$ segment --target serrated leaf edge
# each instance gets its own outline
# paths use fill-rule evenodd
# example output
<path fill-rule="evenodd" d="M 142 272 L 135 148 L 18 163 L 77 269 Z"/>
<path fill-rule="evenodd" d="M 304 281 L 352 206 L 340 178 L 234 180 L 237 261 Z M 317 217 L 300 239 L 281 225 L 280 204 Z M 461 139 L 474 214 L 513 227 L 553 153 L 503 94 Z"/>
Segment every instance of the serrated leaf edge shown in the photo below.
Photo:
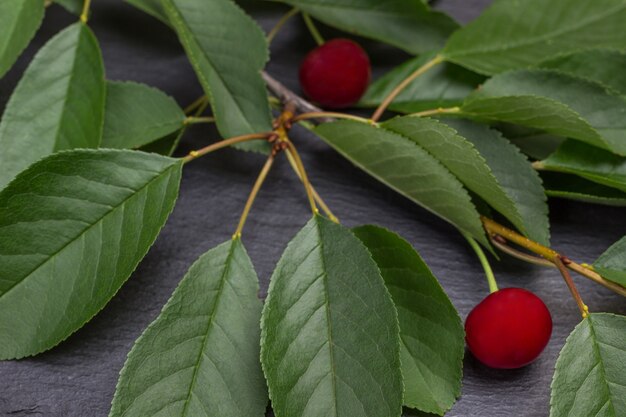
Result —
<path fill-rule="evenodd" d="M 348 228 L 345 230 L 350 233 L 367 254 L 372 264 L 377 269 L 381 285 L 384 289 L 387 299 L 392 307 L 395 319 L 394 324 L 398 334 L 397 343 L 395 349 L 400 367 L 400 374 L 402 373 L 401 358 L 400 351 L 401 347 L 400 336 L 400 326 L 397 311 L 391 295 L 386 286 L 378 265 L 374 260 L 369 250 L 355 234 Z M 267 296 L 263 308 L 261 316 L 261 351 L 260 355 L 262 368 L 264 375 L 267 375 L 267 368 L 263 359 L 266 349 L 266 338 L 267 334 L 265 330 L 266 317 L 271 309 L 271 307 L 268 301 L 273 288 L 275 280 L 270 280 Z M 277 264 L 278 265 L 283 261 L 284 255 L 293 245 L 293 237 L 287 245 Z M 316 231 L 319 236 L 319 218 L 323 216 L 318 214 L 314 214 L 313 218 L 316 222 Z M 273 401 L 274 395 L 270 384 L 268 384 L 269 399 Z M 401 378 L 402 394 L 402 400 L 404 397 L 404 380 Z M 328 297 L 326 297 L 325 304 L 328 318 Z M 397 414 L 398 415 L 402 414 L 402 404 Z M 276 417 L 283 417 L 278 414 L 277 410 L 274 410 Z M 336 404 L 336 390 L 334 390 L 334 398 Z M 325 292 L 327 291 L 327 285 L 324 284 Z M 333 376 L 333 387 L 335 383 L 335 379 Z M 295 234 L 297 235 L 302 229 Z"/>
<path fill-rule="evenodd" d="M 125 282 L 130 278 L 139 265 L 145 255 L 145 253 L 135 264 L 132 271 L 119 287 L 103 305 L 99 310 L 89 317 L 73 331 L 53 345 L 43 349 L 27 354 L 1 358 L 4 360 L 17 360 L 35 356 L 41 353 L 52 349 L 59 345 L 81 329 L 84 325 L 90 321 L 104 309 L 110 300 L 114 298 L 122 287 Z M 29 171 L 32 166 L 39 162 L 44 160 L 53 155 L 65 153 L 73 153 L 77 152 L 86 153 L 96 153 L 103 150 L 123 153 L 129 150 L 109 149 L 99 148 L 101 149 L 90 149 L 68 150 L 59 151 L 54 154 L 43 157 L 13 179 L 4 189 L 0 190 L 0 193 L 4 192 L 12 183 L 18 181 L 22 175 Z M 160 227 L 158 232 L 148 247 L 152 247 L 172 212 L 179 194 L 179 189 L 177 189 L 175 195 L 174 201 L 170 210 L 167 212 L 166 219 Z M 179 164 L 175 164 L 167 169 L 171 169 L 177 166 L 182 171 L 182 160 L 179 160 Z M 145 153 L 154 156 L 155 154 Z M 2 296 L 8 292 L 6 290 Z M 169 157 L 162 156 L 164 159 Z M 138 151 L 129 151 L 132 152 L 140 152 Z M 41 266 L 40 264 L 36 269 Z M 58 251 L 63 250 L 63 248 Z"/>

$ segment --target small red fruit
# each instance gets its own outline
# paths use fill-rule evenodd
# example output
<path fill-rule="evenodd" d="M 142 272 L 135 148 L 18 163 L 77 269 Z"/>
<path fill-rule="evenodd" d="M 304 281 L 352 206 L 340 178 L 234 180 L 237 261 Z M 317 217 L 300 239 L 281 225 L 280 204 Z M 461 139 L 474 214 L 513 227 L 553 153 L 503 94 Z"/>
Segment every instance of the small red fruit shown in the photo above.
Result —
<path fill-rule="evenodd" d="M 509 369 L 522 367 L 534 361 L 541 353 L 549 341 L 552 330 L 552 320 L 549 310 L 541 299 L 531 292 L 520 288 L 506 288 L 490 294 L 471 311 L 465 322 L 466 340 L 469 349 L 477 359 L 486 365 L 494 368 Z"/>
<path fill-rule="evenodd" d="M 361 97 L 366 90 L 370 80 L 371 72 L 369 59 L 365 51 L 356 43 L 347 39 L 335 39 L 325 43 L 311 51 L 305 58 L 300 67 L 299 76 L 302 89 L 309 98 L 325 107 L 332 108 L 342 108 L 355 104 Z"/>

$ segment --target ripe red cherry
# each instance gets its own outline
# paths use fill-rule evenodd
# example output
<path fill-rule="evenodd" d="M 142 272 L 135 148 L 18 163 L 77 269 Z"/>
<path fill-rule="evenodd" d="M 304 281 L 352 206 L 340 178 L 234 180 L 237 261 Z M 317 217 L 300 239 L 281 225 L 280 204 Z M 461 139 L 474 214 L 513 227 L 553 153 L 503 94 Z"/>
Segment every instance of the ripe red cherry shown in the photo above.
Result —
<path fill-rule="evenodd" d="M 371 72 L 369 59 L 365 51 L 356 43 L 347 39 L 335 39 L 325 43 L 311 51 L 305 58 L 300 67 L 299 76 L 302 89 L 309 98 L 325 107 L 332 108 L 342 108 L 355 104 L 361 97 L 369 84 Z"/>
<path fill-rule="evenodd" d="M 465 322 L 466 340 L 469 349 L 477 359 L 486 365 L 494 368 L 509 369 L 522 367 L 534 361 L 541 353 L 549 341 L 552 330 L 552 320 L 549 310 L 541 299 L 531 292 L 520 288 L 506 288 L 490 294 L 471 311 Z"/>

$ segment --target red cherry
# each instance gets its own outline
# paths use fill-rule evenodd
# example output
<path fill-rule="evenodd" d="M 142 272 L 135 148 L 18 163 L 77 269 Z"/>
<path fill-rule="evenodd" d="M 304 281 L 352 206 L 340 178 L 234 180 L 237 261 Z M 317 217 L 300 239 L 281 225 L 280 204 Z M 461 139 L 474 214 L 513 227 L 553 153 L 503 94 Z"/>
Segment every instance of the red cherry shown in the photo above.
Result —
<path fill-rule="evenodd" d="M 520 288 L 506 288 L 490 294 L 471 311 L 465 322 L 466 340 L 469 349 L 477 359 L 486 365 L 494 368 L 509 369 L 522 367 L 534 361 L 541 353 L 549 341 L 552 330 L 552 320 L 549 310 L 541 299 L 531 292 Z"/>
<path fill-rule="evenodd" d="M 335 39 L 325 43 L 311 51 L 305 58 L 300 67 L 299 76 L 302 89 L 309 98 L 325 107 L 334 108 L 343 108 L 354 104 L 360 99 L 369 84 L 371 72 L 369 59 L 365 51 L 356 43 L 347 39 Z"/>

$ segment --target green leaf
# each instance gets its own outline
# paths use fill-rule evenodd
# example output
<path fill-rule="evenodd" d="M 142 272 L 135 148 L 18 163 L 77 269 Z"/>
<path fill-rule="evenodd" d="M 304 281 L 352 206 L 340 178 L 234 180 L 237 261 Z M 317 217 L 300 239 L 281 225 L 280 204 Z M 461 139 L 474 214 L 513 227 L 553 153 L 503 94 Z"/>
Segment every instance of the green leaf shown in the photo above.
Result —
<path fill-rule="evenodd" d="M 398 322 L 395 309 L 376 265 L 364 245 L 347 228 L 315 215 L 288 245 L 272 276 L 262 318 L 261 360 L 267 381 L 275 414 L 282 417 L 312 417 L 316 416 L 341 417 L 400 417 L 402 402 L 402 377 L 400 367 Z"/>
<path fill-rule="evenodd" d="M 167 136 L 139 148 L 141 151 L 160 154 L 166 156 L 171 156 L 177 148 L 185 132 L 189 125 L 185 125 L 182 129 Z"/>
<path fill-rule="evenodd" d="M 41 0 L 12 0 L 0 2 L 0 79 L 9 70 L 34 36 L 41 23 L 44 13 L 44 2 Z"/>
<path fill-rule="evenodd" d="M 446 119 L 445 123 L 451 126 L 463 137 L 474 145 L 489 167 L 498 184 L 514 205 L 515 210 L 513 214 L 501 211 L 505 216 L 530 238 L 545 245 L 549 245 L 550 234 L 549 229 L 548 208 L 544 189 L 540 178 L 525 156 L 520 153 L 519 149 L 502 136 L 499 132 L 484 125 L 480 125 L 469 121 Z M 487 197 L 479 194 L 489 203 L 490 201 Z M 515 220 L 517 215 L 520 220 Z M 485 189 L 487 183 L 483 183 Z M 500 211 L 499 207 L 493 206 Z"/>
<path fill-rule="evenodd" d="M 626 206 L 626 193 L 616 189 L 598 184 L 576 176 L 559 173 L 543 172 L 541 176 L 545 187 L 545 192 L 548 197 L 561 198 L 583 202 L 613 206 Z"/>
<path fill-rule="evenodd" d="M 265 36 L 253 19 L 248 16 L 230 0 L 213 0 L 209 2 L 201 0 L 163 0 L 163 6 L 179 37 L 210 101 L 220 134 L 224 137 L 230 137 L 273 130 L 268 97 L 260 72 L 268 59 L 268 50 Z M 268 150 L 269 146 L 266 141 L 257 141 L 241 147 L 250 150 Z"/>
<path fill-rule="evenodd" d="M 403 113 L 413 113 L 440 107 L 450 107 L 460 105 L 463 101 L 480 83 L 484 81 L 484 77 L 453 64 L 443 63 L 431 69 L 416 79 L 405 88 L 390 105 L 388 109 Z M 377 107 L 391 92 L 397 86 L 412 73 L 433 57 L 435 53 L 428 53 L 412 59 L 397 67 L 371 84 L 359 103 L 360 107 Z"/>
<path fill-rule="evenodd" d="M 626 237 L 624 237 L 607 249 L 594 263 L 594 269 L 605 278 L 626 287 Z"/>
<path fill-rule="evenodd" d="M 463 329 L 459 315 L 435 277 L 418 254 L 409 243 L 391 231 L 375 226 L 368 226 L 354 228 L 354 233 L 368 248 L 379 268 L 396 307 L 400 324 L 401 355 L 402 371 L 404 382 L 404 405 L 424 411 L 443 415 L 453 404 L 461 392 L 462 362 L 465 345 Z"/>
<path fill-rule="evenodd" d="M 185 115 L 174 99 L 157 89 L 141 83 L 108 81 L 104 123 L 104 129 L 101 147 L 108 148 L 137 148 L 148 144 L 180 130 L 184 126 Z"/>
<path fill-rule="evenodd" d="M 172 209 L 177 196 L 182 164 L 180 160 L 134 151 L 100 150 L 76 150 L 56 153 L 36 163 L 20 174 L 0 194 L 0 333 L 0 359 L 22 358 L 52 348 L 86 323 L 109 301 L 133 271 L 154 241 Z"/>
<path fill-rule="evenodd" d="M 494 127 L 502 133 L 504 137 L 510 141 L 524 153 L 534 159 L 542 159 L 546 158 L 555 151 L 565 140 L 565 138 L 547 133 L 537 129 L 516 125 L 504 123 L 499 123 Z"/>
<path fill-rule="evenodd" d="M 160 20 L 165 24 L 170 25 L 168 18 L 166 14 L 163 6 L 160 0 L 124 0 L 128 3 Z"/>
<path fill-rule="evenodd" d="M 626 68 L 626 53 L 614 50 L 599 49 L 579 52 L 564 56 L 559 57 L 540 64 L 540 67 L 559 70 L 582 78 L 586 78 L 600 83 L 622 95 L 626 95 L 626 73 L 623 68 Z"/>
<path fill-rule="evenodd" d="M 560 146 L 556 152 L 540 163 L 543 169 L 574 174 L 594 182 L 618 189 L 622 191 L 626 192 L 626 157 L 620 157 L 604 150 L 575 141 L 571 140 L 567 140 Z"/>
<path fill-rule="evenodd" d="M 481 120 L 508 122 L 541 129 L 553 134 L 577 139 L 619 154 L 626 154 L 626 99 L 608 90 L 600 84 L 553 70 L 538 69 L 509 72 L 495 76 L 486 82 L 479 91 L 471 95 L 461 109 L 461 114 Z"/>
<path fill-rule="evenodd" d="M 618 417 L 626 415 L 626 337 L 626 317 L 612 314 L 599 313 L 591 315 L 578 324 L 568 338 L 558 358 L 552 385 L 550 417 L 587 417 L 591 416 Z"/>
<path fill-rule="evenodd" d="M 79 15 L 82 13 L 84 2 L 83 0 L 53 0 L 53 2 L 59 4 L 69 12 L 74 14 Z"/>
<path fill-rule="evenodd" d="M 525 158 L 495 132 L 483 126 L 475 125 L 465 121 L 450 122 L 452 127 L 433 119 L 410 116 L 394 118 L 381 126 L 415 142 L 438 160 L 469 189 L 506 217 L 521 231 L 533 239 L 546 243 L 549 239 L 547 209 L 544 193 L 538 177 Z M 521 186 L 530 186 L 526 191 L 517 190 Z M 491 165 L 495 168 L 498 174 L 492 173 Z M 453 127 L 460 130 L 459 135 Z M 479 149 L 472 142 L 478 143 Z M 486 156 L 480 154 L 485 151 Z M 503 163 L 500 158 L 506 159 Z"/>
<path fill-rule="evenodd" d="M 37 54 L 25 72 L 9 101 L 0 124 L 0 190 L 15 176 L 34 162 L 56 151 L 78 148 L 97 148 L 101 141 L 105 100 L 105 87 L 103 63 L 97 41 L 90 29 L 81 22 L 70 26 L 51 39 Z"/>
<path fill-rule="evenodd" d="M 358 167 L 396 191 L 474 237 L 488 247 L 480 217 L 463 185 L 445 166 L 413 140 L 384 128 L 354 121 L 345 120 L 319 125 L 314 131 L 318 135 L 337 151 Z"/>
<path fill-rule="evenodd" d="M 134 345 L 121 372 L 109 417 L 139 417 L 163 415 L 170 416 L 219 417 L 264 417 L 268 400 L 267 391 L 259 359 L 260 321 L 262 305 L 258 297 L 258 280 L 252 264 L 240 240 L 236 239 L 222 244 L 202 255 L 191 267 L 156 320 L 150 324 Z"/>
<path fill-rule="evenodd" d="M 578 0 L 524 0 L 496 0 L 481 16 L 457 31 L 451 36 L 443 52 L 446 59 L 481 73 L 493 74 L 512 69 L 532 66 L 552 57 L 585 49 L 605 47 L 620 49 L 626 48 L 626 33 L 623 29 L 623 25 L 626 20 L 626 0 L 597 0 L 586 2 Z"/>
<path fill-rule="evenodd" d="M 383 2 L 376 0 L 278 0 L 296 7 L 329 25 L 344 31 L 366 37 L 393 45 L 412 54 L 417 54 L 441 48 L 450 34 L 459 26 L 453 19 L 441 12 L 433 11 L 421 0 L 398 0 Z"/>

